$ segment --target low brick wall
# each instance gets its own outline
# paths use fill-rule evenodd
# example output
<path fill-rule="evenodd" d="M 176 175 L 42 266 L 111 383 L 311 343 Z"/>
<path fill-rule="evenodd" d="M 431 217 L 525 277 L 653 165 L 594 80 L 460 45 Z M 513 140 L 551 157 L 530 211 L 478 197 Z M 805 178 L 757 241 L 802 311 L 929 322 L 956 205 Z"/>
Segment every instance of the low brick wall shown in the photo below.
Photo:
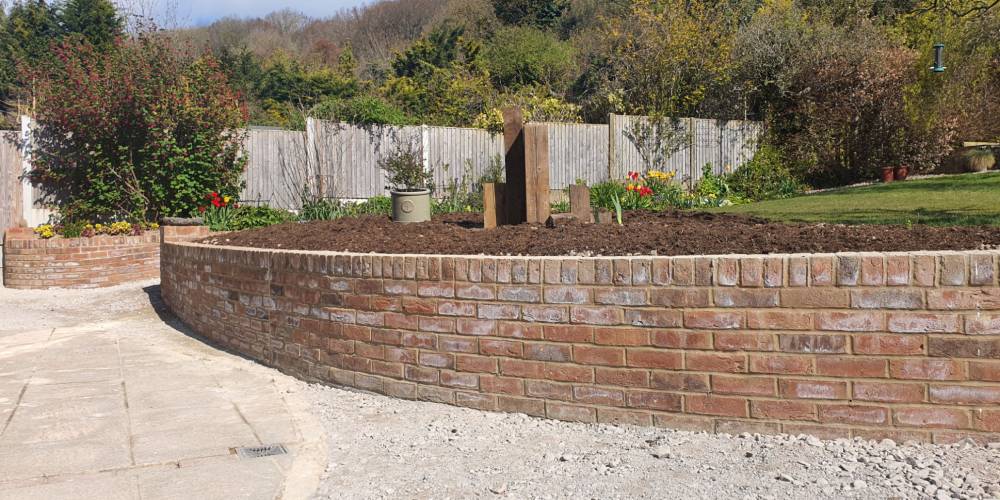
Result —
<path fill-rule="evenodd" d="M 167 241 L 190 241 L 207 235 L 207 227 L 163 227 L 160 232 L 149 232 L 140 236 L 98 236 L 91 238 L 62 238 L 40 239 L 29 229 L 11 229 L 6 232 L 3 259 L 3 283 L 5 287 L 15 289 L 86 288 L 108 287 L 132 281 L 155 279 L 159 276 L 161 238 L 165 237 Z"/>
<path fill-rule="evenodd" d="M 167 243 L 162 254 L 162 293 L 172 310 L 193 329 L 220 344 L 302 378 L 364 389 L 387 395 L 584 422 L 612 422 L 720 432 L 805 433 L 819 436 L 952 442 L 968 436 L 980 441 L 1000 441 L 1000 292 L 996 252 L 627 258 L 492 258 L 363 255 L 248 249 Z"/>

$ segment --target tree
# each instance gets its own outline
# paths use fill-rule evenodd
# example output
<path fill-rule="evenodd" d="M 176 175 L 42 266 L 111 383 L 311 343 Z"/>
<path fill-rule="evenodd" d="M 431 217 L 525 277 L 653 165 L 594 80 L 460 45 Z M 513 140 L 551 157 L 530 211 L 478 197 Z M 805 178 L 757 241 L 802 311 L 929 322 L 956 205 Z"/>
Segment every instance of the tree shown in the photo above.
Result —
<path fill-rule="evenodd" d="M 137 38 L 115 42 L 108 50 L 100 51 L 84 39 L 68 39 L 52 47 L 54 57 L 21 67 L 25 78 L 34 82 L 36 132 L 30 181 L 54 195 L 62 216 L 68 221 L 105 222 L 115 220 L 147 221 L 166 216 L 189 216 L 203 201 L 207 193 L 216 192 L 231 196 L 238 196 L 245 159 L 241 150 L 247 113 L 213 58 L 207 56 L 194 59 L 182 58 L 162 36 L 142 35 Z"/>
<path fill-rule="evenodd" d="M 67 0 L 59 10 L 59 22 L 63 34 L 80 34 L 96 47 L 103 49 L 110 47 L 116 38 L 124 34 L 124 21 L 118 14 L 113 4 L 108 0 Z"/>
<path fill-rule="evenodd" d="M 569 6 L 569 0 L 493 0 L 495 14 L 504 24 L 520 26 L 531 26 L 543 28 L 554 27 Z"/>
<path fill-rule="evenodd" d="M 484 60 L 496 86 L 516 89 L 525 86 L 541 85 L 562 94 L 576 71 L 575 51 L 571 44 L 559 40 L 553 35 L 532 27 L 508 27 L 498 31 L 490 41 L 484 53 Z"/>

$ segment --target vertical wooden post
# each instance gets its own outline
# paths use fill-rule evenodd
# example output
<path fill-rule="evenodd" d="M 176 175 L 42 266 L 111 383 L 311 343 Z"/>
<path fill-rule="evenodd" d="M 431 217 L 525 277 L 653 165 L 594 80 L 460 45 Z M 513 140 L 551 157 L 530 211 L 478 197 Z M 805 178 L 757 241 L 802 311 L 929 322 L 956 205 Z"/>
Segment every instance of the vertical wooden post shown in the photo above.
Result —
<path fill-rule="evenodd" d="M 547 220 L 551 212 L 550 197 L 548 130 L 546 125 L 538 123 L 526 124 L 524 131 L 524 136 L 526 164 L 526 183 L 525 187 L 526 199 L 526 222 L 540 224 Z"/>
<path fill-rule="evenodd" d="M 508 108 L 503 111 L 506 182 L 504 224 L 519 224 L 527 221 L 526 204 L 526 184 L 527 180 L 523 112 L 518 108 Z"/>
<path fill-rule="evenodd" d="M 484 218 L 484 228 L 491 229 L 506 224 L 505 218 L 506 214 L 505 197 L 506 186 L 502 183 L 484 183 L 483 188 Z"/>
<path fill-rule="evenodd" d="M 589 188 L 585 185 L 572 185 L 570 188 L 570 211 L 574 218 L 581 222 L 594 222 L 594 213 L 591 209 L 590 202 L 590 193 Z"/>

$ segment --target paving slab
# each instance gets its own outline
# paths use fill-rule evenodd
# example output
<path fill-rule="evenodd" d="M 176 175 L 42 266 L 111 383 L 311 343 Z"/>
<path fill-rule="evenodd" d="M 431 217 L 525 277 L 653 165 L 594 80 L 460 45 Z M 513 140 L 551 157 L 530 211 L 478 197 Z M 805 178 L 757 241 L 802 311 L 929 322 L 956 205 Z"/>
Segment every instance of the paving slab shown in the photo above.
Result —
<path fill-rule="evenodd" d="M 292 394 L 295 382 L 272 370 L 215 349 L 171 321 L 164 321 L 155 286 L 144 284 L 104 290 L 36 292 L 0 289 L 0 389 L 0 498 L 96 498 L 105 499 L 244 498 L 248 499 L 303 498 L 313 495 L 326 461 L 325 437 L 304 401 Z M 237 447 L 282 444 L 290 452 L 282 456 L 242 459 L 234 453 Z"/>

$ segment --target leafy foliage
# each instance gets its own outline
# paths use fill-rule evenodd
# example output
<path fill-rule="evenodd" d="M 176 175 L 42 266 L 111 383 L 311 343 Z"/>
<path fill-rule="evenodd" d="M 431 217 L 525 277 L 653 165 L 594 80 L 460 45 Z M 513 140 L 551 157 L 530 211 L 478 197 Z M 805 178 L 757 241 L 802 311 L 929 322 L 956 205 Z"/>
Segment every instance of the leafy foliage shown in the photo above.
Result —
<path fill-rule="evenodd" d="M 398 191 L 416 191 L 432 188 L 432 173 L 424 168 L 422 150 L 412 142 L 402 141 L 396 145 L 395 149 L 379 161 L 379 166 L 386 174 L 386 178 L 390 189 Z"/>
<path fill-rule="evenodd" d="M 38 66 L 24 68 L 25 77 L 35 82 L 37 134 L 30 180 L 54 195 L 66 220 L 155 220 L 164 216 L 188 216 L 203 200 L 204 193 L 214 190 L 233 197 L 238 193 L 245 160 L 240 151 L 247 114 L 211 56 L 185 60 L 160 37 L 145 34 L 133 40 L 120 40 L 104 53 L 85 41 L 66 40 L 53 48 L 55 57 Z"/>
<path fill-rule="evenodd" d="M 739 168 L 728 176 L 728 186 L 742 198 L 753 202 L 771 199 L 785 198 L 799 194 L 805 190 L 804 186 L 794 175 L 789 167 L 782 159 L 780 150 L 770 145 L 764 145 L 756 153 L 753 159 Z"/>

